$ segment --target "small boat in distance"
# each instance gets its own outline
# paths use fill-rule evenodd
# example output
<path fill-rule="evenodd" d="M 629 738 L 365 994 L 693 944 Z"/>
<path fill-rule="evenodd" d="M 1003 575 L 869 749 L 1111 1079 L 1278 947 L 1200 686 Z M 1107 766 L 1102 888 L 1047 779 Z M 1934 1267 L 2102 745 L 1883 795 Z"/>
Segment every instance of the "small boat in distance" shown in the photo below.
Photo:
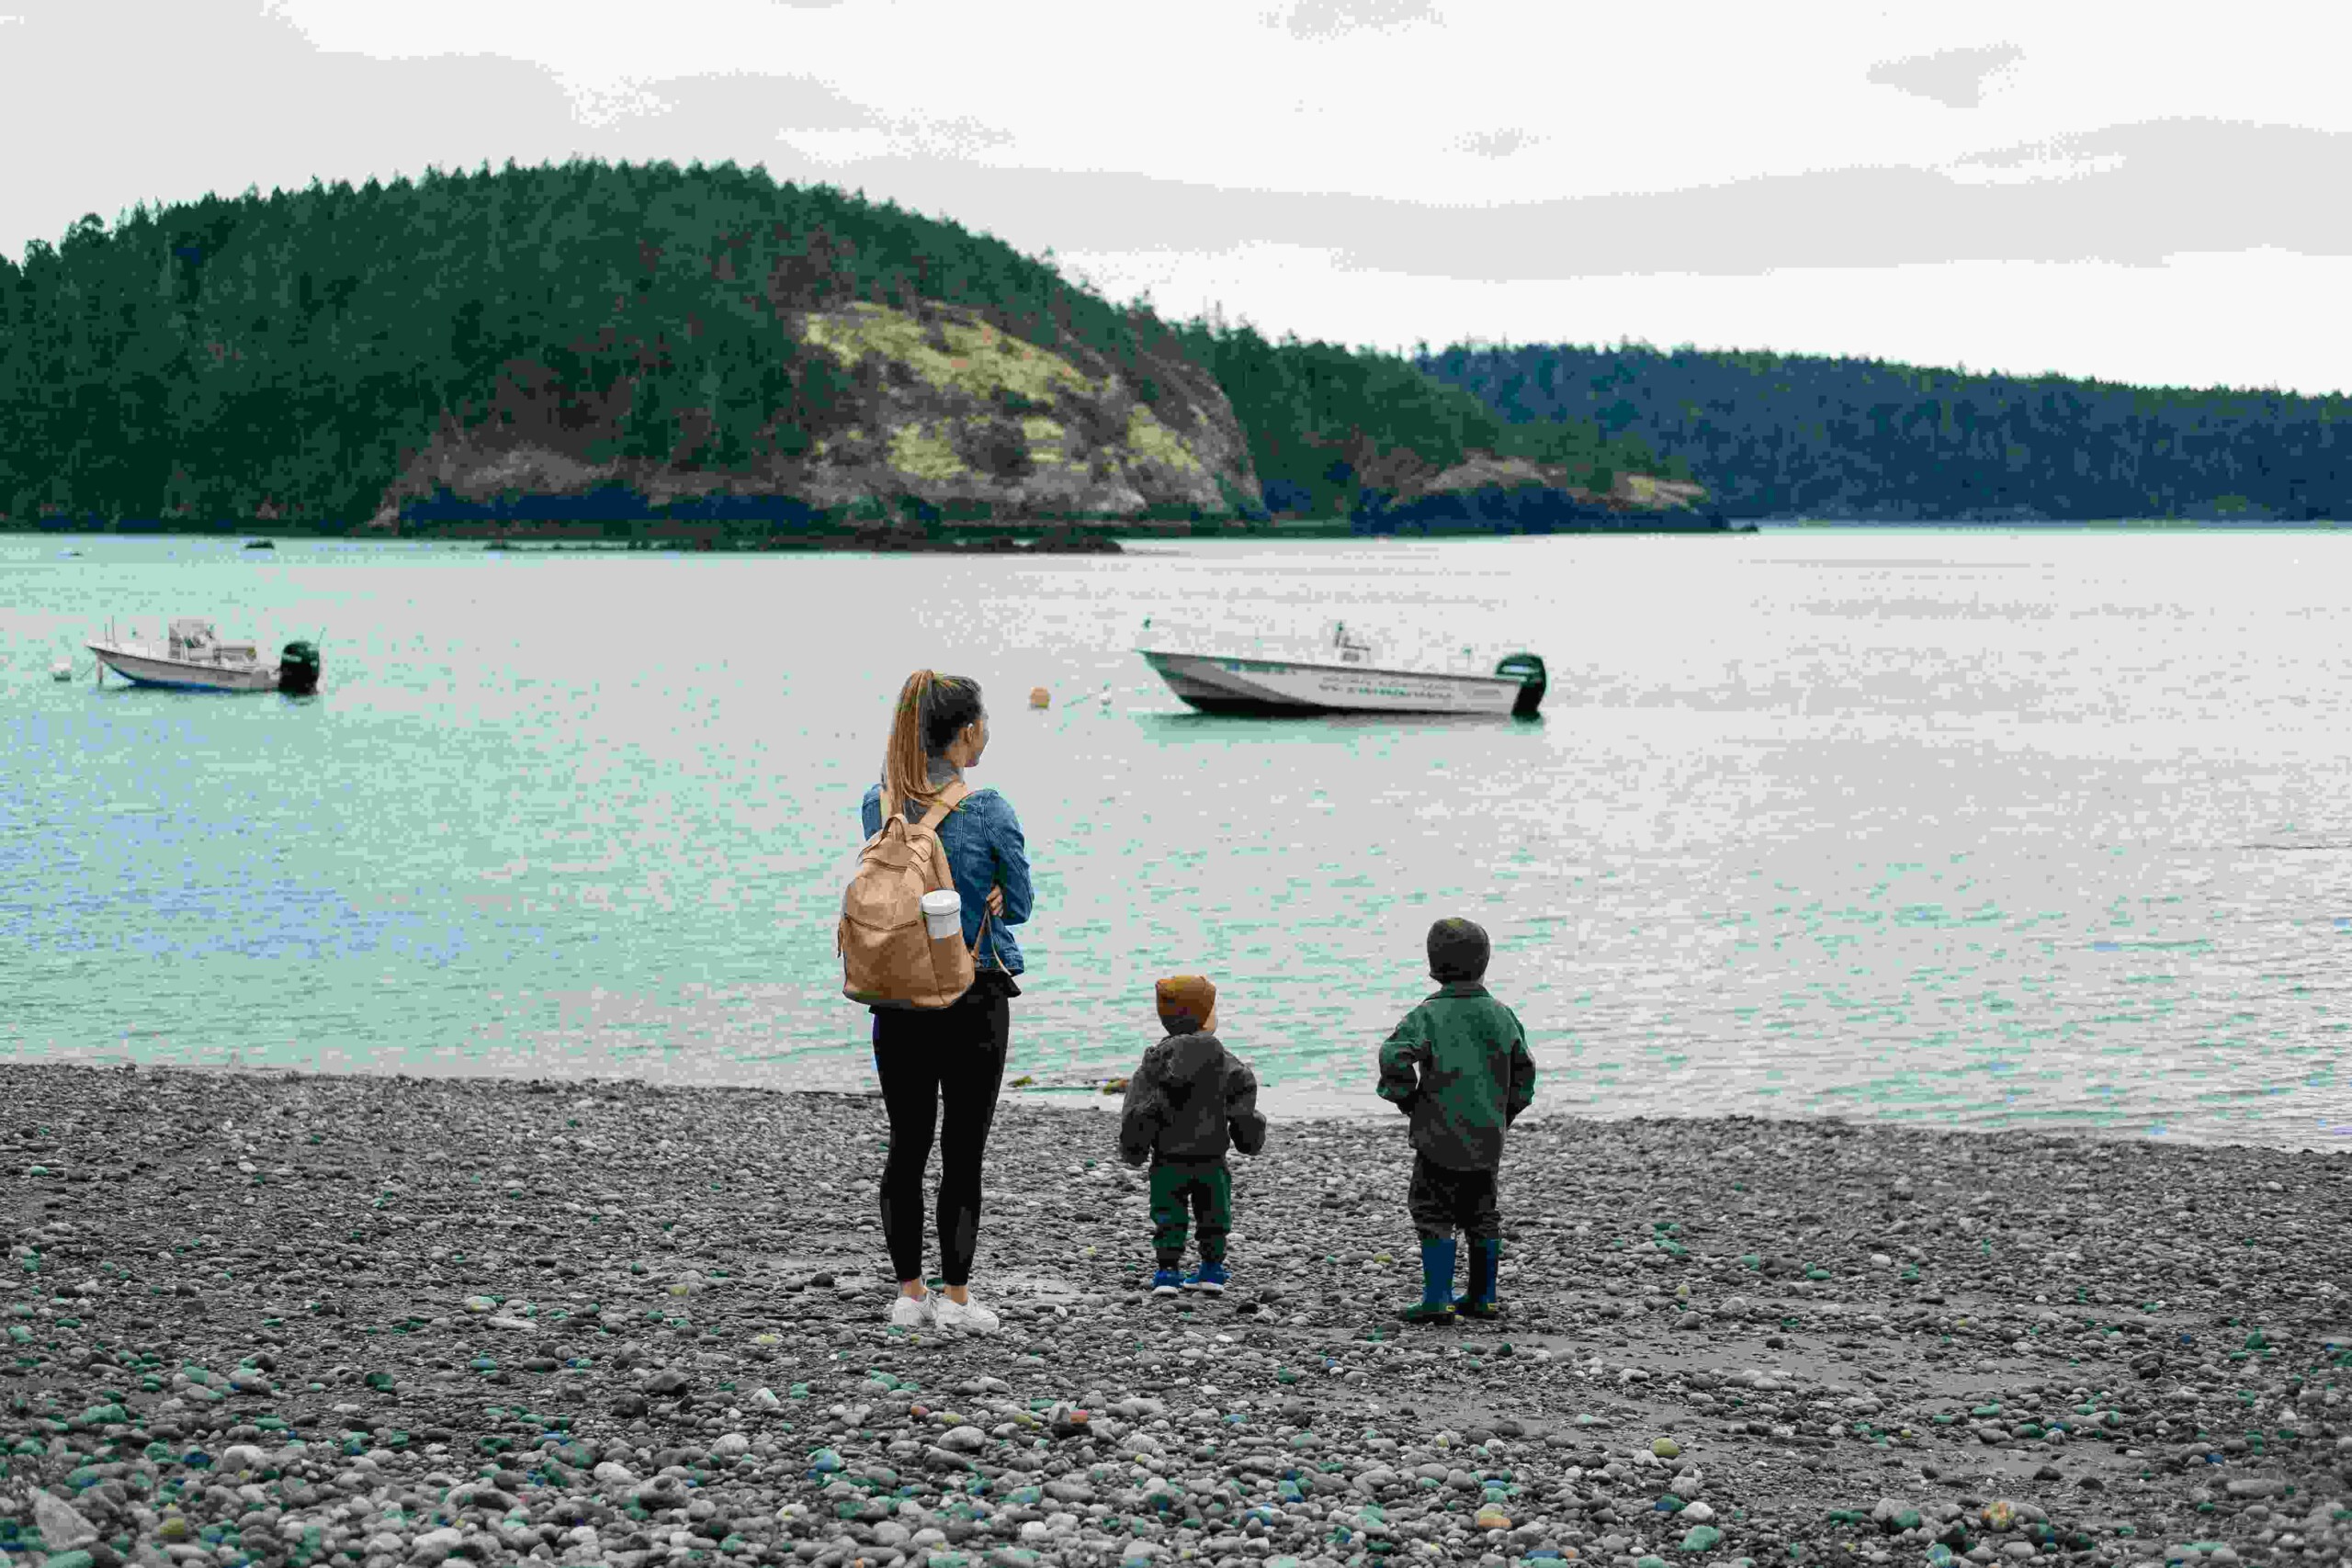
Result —
<path fill-rule="evenodd" d="M 1547 687 L 1544 661 L 1533 653 L 1515 652 L 1501 660 L 1492 675 L 1397 668 L 1382 664 L 1370 644 L 1351 637 L 1343 622 L 1335 629 L 1327 659 L 1281 660 L 1210 651 L 1193 652 L 1143 648 L 1136 649 L 1181 700 L 1199 711 L 1217 714 L 1282 716 L 1340 712 L 1534 716 Z"/>
<path fill-rule="evenodd" d="M 220 642 L 209 621 L 183 617 L 170 622 L 166 643 L 161 649 L 129 641 L 91 642 L 85 645 L 103 665 L 135 684 L 179 690 L 238 692 L 276 691 L 302 695 L 315 691 L 321 671 L 316 645 L 303 639 L 287 643 L 277 664 L 262 664 L 255 645 Z"/>
<path fill-rule="evenodd" d="M 248 541 L 243 547 L 248 550 L 275 550 L 274 541 L 266 538 L 255 538 Z"/>

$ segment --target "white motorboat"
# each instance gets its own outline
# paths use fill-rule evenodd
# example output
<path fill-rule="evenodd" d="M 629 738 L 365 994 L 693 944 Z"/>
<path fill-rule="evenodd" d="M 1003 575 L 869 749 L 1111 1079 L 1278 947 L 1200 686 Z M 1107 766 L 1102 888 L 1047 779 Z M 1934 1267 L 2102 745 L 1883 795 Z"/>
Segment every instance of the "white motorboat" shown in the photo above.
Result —
<path fill-rule="evenodd" d="M 178 690 L 238 692 L 281 691 L 300 695 L 315 690 L 321 668 L 316 646 L 304 640 L 287 643 L 278 662 L 263 663 L 255 645 L 220 642 L 209 621 L 183 617 L 170 622 L 166 641 L 161 648 L 130 641 L 92 642 L 85 645 L 104 666 L 136 684 Z"/>
<path fill-rule="evenodd" d="M 1492 674 L 1410 669 L 1381 659 L 1370 644 L 1350 635 L 1342 622 L 1335 630 L 1327 658 L 1278 659 L 1262 655 L 1139 648 L 1136 651 L 1186 705 L 1207 713 L 1273 716 L 1344 712 L 1533 716 L 1547 688 L 1543 660 L 1532 653 L 1513 653 L 1502 659 Z"/>

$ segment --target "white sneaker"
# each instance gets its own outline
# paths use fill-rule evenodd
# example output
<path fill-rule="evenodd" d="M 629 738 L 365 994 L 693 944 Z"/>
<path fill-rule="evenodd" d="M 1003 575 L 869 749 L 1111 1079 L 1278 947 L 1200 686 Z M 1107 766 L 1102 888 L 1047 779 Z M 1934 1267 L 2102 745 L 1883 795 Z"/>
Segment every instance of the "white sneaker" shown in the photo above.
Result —
<path fill-rule="evenodd" d="M 1001 1326 L 998 1315 L 976 1301 L 959 1304 L 943 1292 L 933 1295 L 936 1325 L 942 1329 L 977 1335 L 993 1334 Z"/>
<path fill-rule="evenodd" d="M 944 1302 L 944 1297 L 922 1296 L 909 1296 L 902 1293 L 895 1298 L 888 1317 L 891 1325 L 910 1328 L 928 1327 L 933 1321 L 933 1300 Z"/>

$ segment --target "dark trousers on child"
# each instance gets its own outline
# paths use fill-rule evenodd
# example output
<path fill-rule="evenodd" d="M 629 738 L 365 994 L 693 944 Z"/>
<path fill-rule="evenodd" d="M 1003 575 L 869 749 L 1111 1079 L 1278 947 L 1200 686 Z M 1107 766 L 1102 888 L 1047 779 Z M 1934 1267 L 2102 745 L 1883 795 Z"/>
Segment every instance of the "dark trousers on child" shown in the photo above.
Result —
<path fill-rule="evenodd" d="M 1498 1202 L 1498 1172 L 1494 1168 L 1456 1170 L 1434 1164 L 1424 1155 L 1417 1152 L 1408 1193 L 1408 1212 L 1421 1240 L 1444 1241 L 1459 1232 L 1473 1241 L 1499 1239 L 1500 1228 Z"/>
<path fill-rule="evenodd" d="M 1223 1261 L 1227 1236 L 1231 1227 L 1230 1173 L 1222 1160 L 1201 1164 L 1158 1163 L 1151 1168 L 1149 1181 L 1150 1205 L 1154 1226 L 1154 1248 L 1159 1268 L 1173 1268 L 1181 1259 L 1186 1244 L 1188 1216 L 1196 1222 L 1200 1257 L 1206 1264 Z"/>
<path fill-rule="evenodd" d="M 1009 989 L 978 982 L 964 999 L 938 1010 L 875 1010 L 874 1055 L 889 1123 L 889 1149 L 879 1194 L 884 1236 L 899 1280 L 922 1279 L 924 1245 L 923 1176 L 936 1135 L 941 1154 L 936 1214 L 944 1282 L 959 1288 L 969 1282 L 981 1205 L 983 1156 L 1001 1088 L 1009 1045 Z"/>

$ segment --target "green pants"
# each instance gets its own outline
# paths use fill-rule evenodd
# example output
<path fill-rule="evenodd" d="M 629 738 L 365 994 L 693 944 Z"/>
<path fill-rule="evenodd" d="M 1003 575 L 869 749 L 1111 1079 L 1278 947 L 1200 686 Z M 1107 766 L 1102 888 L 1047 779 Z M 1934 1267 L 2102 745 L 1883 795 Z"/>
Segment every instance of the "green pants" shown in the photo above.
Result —
<path fill-rule="evenodd" d="M 1227 1236 L 1231 1227 L 1231 1187 L 1229 1171 L 1222 1162 L 1202 1165 L 1155 1164 L 1150 1171 L 1149 1189 L 1155 1250 L 1159 1267 L 1171 1269 L 1182 1258 L 1187 1237 L 1188 1213 L 1196 1222 L 1200 1256 L 1204 1262 L 1222 1262 Z"/>

